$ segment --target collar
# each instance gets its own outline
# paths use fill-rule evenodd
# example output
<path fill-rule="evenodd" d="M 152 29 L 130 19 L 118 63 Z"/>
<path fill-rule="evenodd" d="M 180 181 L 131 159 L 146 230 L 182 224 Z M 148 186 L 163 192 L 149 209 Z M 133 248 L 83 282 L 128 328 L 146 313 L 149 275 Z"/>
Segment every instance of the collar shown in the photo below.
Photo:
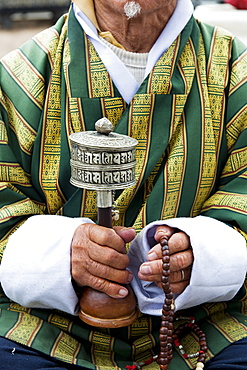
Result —
<path fill-rule="evenodd" d="M 74 10 L 75 16 L 89 38 L 107 69 L 116 87 L 126 102 L 129 103 L 137 91 L 138 91 L 139 85 L 127 68 L 119 59 L 115 53 L 99 38 L 99 34 L 97 28 L 85 13 L 85 9 L 81 10 L 78 4 L 82 7 L 84 3 L 93 4 L 93 0 L 73 0 L 74 4 Z M 193 13 L 193 6 L 191 0 L 178 0 L 174 12 L 166 26 L 152 48 L 149 53 L 145 74 L 145 78 L 148 75 L 161 55 L 168 49 L 174 40 L 175 40 L 185 27 L 189 21 Z M 86 5 L 86 11 L 88 9 Z"/>
<path fill-rule="evenodd" d="M 78 6 L 83 13 L 87 16 L 97 29 L 97 30 L 101 31 L 100 30 L 96 17 L 95 13 L 94 4 L 93 0 L 73 0 L 72 2 Z"/>

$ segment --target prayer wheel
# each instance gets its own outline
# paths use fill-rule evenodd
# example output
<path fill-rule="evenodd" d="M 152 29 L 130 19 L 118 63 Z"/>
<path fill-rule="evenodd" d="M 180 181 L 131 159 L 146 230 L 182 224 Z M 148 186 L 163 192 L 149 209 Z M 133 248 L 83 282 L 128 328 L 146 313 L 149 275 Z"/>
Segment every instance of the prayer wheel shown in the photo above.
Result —
<path fill-rule="evenodd" d="M 95 190 L 97 194 L 98 224 L 105 227 L 112 228 L 112 217 L 113 195 L 114 191 L 127 188 L 135 184 L 135 155 L 137 140 L 125 135 L 122 135 L 112 132 L 113 126 L 107 118 L 102 118 L 95 123 L 96 131 L 88 131 L 75 133 L 70 136 L 71 146 L 71 177 L 70 182 L 75 186 L 89 190 Z M 136 306 L 136 299 L 130 286 L 126 284 L 129 294 L 124 298 L 117 299 L 109 296 L 102 292 L 93 289 L 89 287 L 84 287 L 80 302 L 80 306 L 79 317 L 88 324 L 99 327 L 115 328 L 129 325 L 135 320 L 138 314 Z"/>

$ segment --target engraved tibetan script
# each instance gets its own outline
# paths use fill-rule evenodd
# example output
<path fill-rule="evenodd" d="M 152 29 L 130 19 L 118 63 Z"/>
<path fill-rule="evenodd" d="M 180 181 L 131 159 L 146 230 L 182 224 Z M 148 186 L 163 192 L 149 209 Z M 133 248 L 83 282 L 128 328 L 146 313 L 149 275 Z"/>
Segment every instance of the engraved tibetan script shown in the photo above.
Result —
<path fill-rule="evenodd" d="M 93 152 L 83 149 L 82 149 L 75 145 L 73 145 L 72 148 L 71 158 L 74 160 L 78 161 L 83 164 L 83 163 L 89 165 L 118 165 L 131 163 L 136 160 L 135 159 L 135 149 L 123 152 L 105 152 L 107 151 L 99 152 Z"/>
<path fill-rule="evenodd" d="M 90 171 L 79 168 L 74 167 L 72 171 L 72 177 L 76 180 L 86 184 L 96 184 L 94 185 L 107 184 L 112 185 L 129 183 L 130 182 L 134 180 L 134 168 L 126 169 L 128 170 L 116 171 Z"/>

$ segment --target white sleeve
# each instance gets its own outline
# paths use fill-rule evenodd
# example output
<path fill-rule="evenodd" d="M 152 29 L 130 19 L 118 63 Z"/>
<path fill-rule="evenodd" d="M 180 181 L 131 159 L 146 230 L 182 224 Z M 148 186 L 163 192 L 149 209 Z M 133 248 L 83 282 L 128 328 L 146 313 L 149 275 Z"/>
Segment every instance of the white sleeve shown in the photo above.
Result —
<path fill-rule="evenodd" d="M 151 283 L 140 280 L 137 275 L 141 264 L 147 260 L 146 256 L 150 248 L 155 244 L 153 236 L 158 225 L 166 225 L 177 228 L 185 232 L 190 238 L 194 256 L 194 259 L 190 283 L 184 291 L 176 297 L 175 302 L 176 310 L 189 308 L 207 302 L 212 302 L 227 301 L 233 298 L 243 284 L 247 269 L 247 256 L 246 241 L 236 230 L 217 220 L 203 216 L 198 216 L 194 218 L 177 218 L 154 222 L 144 228 L 132 243 L 129 254 L 130 260 L 130 270 L 133 272 L 134 278 L 132 282 L 132 286 L 136 294 L 140 310 L 145 313 L 153 315 L 160 315 L 162 306 L 164 301 L 164 293 L 155 283 Z"/>
<path fill-rule="evenodd" d="M 71 243 L 75 229 L 81 224 L 87 222 L 92 222 L 91 220 L 83 218 L 69 218 L 64 216 L 48 215 L 39 215 L 31 217 L 10 237 L 4 253 L 0 269 L 0 280 L 5 294 L 12 300 L 25 307 L 52 309 L 58 309 L 73 315 L 77 314 L 78 299 L 71 282 L 71 268 L 70 263 Z"/>

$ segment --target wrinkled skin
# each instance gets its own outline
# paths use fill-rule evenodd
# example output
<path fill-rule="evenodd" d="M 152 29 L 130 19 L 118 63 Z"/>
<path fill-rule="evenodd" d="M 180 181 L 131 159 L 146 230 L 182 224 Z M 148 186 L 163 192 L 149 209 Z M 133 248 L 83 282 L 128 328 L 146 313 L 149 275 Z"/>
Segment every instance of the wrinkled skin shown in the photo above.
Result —
<path fill-rule="evenodd" d="M 123 45 L 126 50 L 134 52 L 144 53 L 150 50 L 170 18 L 175 8 L 177 0 L 135 0 L 141 7 L 141 13 L 131 19 L 127 18 L 124 11 L 124 5 L 129 1 L 123 0 L 94 0 L 96 17 L 102 31 L 110 31 L 121 45 Z"/>
<path fill-rule="evenodd" d="M 135 235 L 135 231 L 131 228 L 117 227 L 110 229 L 93 224 L 88 223 L 79 226 L 75 232 L 72 243 L 71 261 L 72 265 L 72 276 L 79 287 L 88 286 L 104 292 L 110 296 L 116 298 L 121 298 L 127 295 L 129 291 L 122 285 L 129 283 L 132 279 L 132 273 L 127 270 L 129 259 L 126 253 L 125 245 L 134 239 Z M 170 250 L 171 258 L 170 260 L 171 272 L 170 278 L 171 288 L 174 293 L 181 293 L 189 283 L 193 260 L 193 256 L 188 236 L 184 233 L 173 229 L 167 226 L 159 226 L 156 231 L 155 238 L 158 242 L 161 236 L 165 234 L 169 237 L 168 245 Z M 160 286 L 162 271 L 161 249 L 158 243 L 149 251 L 147 258 L 149 260 L 140 266 L 139 278 L 148 281 L 154 281 Z M 185 278 L 182 282 L 182 276 L 181 269 L 184 270 Z"/>

